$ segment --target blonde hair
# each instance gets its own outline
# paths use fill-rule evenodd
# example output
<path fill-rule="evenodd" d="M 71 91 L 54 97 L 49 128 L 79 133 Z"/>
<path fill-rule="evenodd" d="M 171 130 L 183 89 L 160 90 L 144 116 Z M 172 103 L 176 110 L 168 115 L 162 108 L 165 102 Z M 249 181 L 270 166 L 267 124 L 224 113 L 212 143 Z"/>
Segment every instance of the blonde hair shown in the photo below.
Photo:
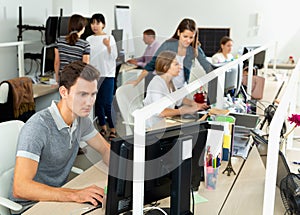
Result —
<path fill-rule="evenodd" d="M 167 72 L 169 69 L 171 65 L 171 64 L 176 57 L 176 53 L 172 51 L 162 51 L 157 57 L 155 65 L 156 74 L 161 75 Z"/>

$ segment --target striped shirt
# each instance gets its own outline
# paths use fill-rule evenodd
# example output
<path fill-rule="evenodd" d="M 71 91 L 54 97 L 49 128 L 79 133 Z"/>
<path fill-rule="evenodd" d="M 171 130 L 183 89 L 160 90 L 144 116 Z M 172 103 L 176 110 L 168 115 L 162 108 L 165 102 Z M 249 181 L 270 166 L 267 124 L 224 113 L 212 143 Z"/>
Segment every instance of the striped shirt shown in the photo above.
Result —
<path fill-rule="evenodd" d="M 66 40 L 66 36 L 62 36 L 56 39 L 56 47 L 54 48 L 57 48 L 59 52 L 60 62 L 60 69 L 61 71 L 64 67 L 66 65 L 70 63 L 78 60 L 82 60 L 83 55 L 89 55 L 90 53 L 90 46 L 88 42 L 82 39 L 80 39 L 73 45 L 68 44 Z"/>

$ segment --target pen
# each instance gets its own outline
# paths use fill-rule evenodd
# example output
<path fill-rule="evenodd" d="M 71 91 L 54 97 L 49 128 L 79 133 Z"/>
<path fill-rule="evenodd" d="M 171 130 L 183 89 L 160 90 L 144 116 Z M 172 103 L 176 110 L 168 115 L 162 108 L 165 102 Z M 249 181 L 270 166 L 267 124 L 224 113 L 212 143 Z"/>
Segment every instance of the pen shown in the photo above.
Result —
<path fill-rule="evenodd" d="M 291 163 L 298 165 L 300 165 L 300 161 L 294 161 Z"/>

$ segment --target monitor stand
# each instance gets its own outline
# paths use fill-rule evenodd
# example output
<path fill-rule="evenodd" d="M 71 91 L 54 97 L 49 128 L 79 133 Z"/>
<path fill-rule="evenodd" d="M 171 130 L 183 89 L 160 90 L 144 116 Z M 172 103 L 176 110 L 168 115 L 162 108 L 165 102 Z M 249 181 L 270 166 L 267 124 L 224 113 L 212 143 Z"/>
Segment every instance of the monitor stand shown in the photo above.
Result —
<path fill-rule="evenodd" d="M 172 181 L 171 185 L 170 202 L 170 208 L 161 208 L 165 211 L 170 215 L 192 215 L 192 212 L 190 210 L 190 195 L 192 191 L 191 186 L 192 164 L 192 157 L 187 158 L 183 156 L 183 145 L 187 141 L 192 139 L 192 136 L 179 137 L 174 149 L 176 157 L 174 157 L 173 162 L 177 163 L 178 167 L 172 171 L 171 176 L 171 181 Z M 153 210 L 146 213 L 148 215 L 159 215 L 164 214 L 158 210 Z M 125 213 L 126 215 L 130 215 L 131 211 L 129 214 Z"/>
<path fill-rule="evenodd" d="M 191 158 L 185 160 L 174 170 L 173 171 L 171 176 L 172 178 L 171 191 L 170 202 L 171 208 L 160 208 L 163 210 L 169 215 L 192 215 L 192 212 L 190 212 L 190 204 L 191 182 Z M 160 211 L 154 208 L 154 209 L 146 213 L 146 215 L 162 215 L 164 214 Z M 124 213 L 124 215 L 132 215 L 132 211 Z"/>

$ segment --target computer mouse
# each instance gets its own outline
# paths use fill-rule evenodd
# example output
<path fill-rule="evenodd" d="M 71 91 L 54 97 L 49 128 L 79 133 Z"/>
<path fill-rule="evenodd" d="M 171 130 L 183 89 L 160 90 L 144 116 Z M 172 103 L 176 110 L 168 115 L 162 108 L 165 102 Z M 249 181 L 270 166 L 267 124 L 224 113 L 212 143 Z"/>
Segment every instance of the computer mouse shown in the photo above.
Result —
<path fill-rule="evenodd" d="M 97 206 L 94 206 L 98 208 L 102 208 L 102 202 L 98 201 L 100 200 L 95 199 L 97 202 Z M 93 205 L 91 202 L 83 202 L 87 204 Z"/>
<path fill-rule="evenodd" d="M 194 114 L 183 114 L 182 117 L 184 119 L 198 119 L 198 116 Z"/>

